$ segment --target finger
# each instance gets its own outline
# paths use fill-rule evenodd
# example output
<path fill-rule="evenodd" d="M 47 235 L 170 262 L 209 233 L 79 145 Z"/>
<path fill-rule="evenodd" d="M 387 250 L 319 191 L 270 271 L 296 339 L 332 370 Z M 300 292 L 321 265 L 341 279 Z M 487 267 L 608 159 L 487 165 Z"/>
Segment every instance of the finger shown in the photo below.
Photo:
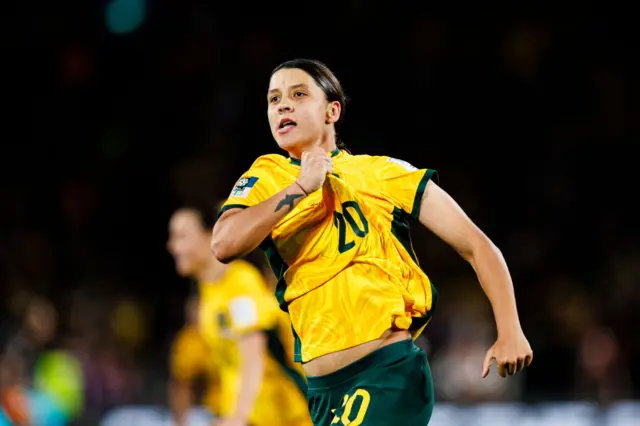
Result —
<path fill-rule="evenodd" d="M 321 164 L 324 164 L 328 161 L 326 160 L 331 160 L 326 155 L 322 154 L 314 154 L 314 158 L 317 162 Z"/>
<path fill-rule="evenodd" d="M 525 366 L 528 367 L 532 363 L 533 359 L 533 354 L 531 353 L 525 357 Z"/>
<path fill-rule="evenodd" d="M 321 156 L 325 156 L 326 158 L 326 154 L 323 149 L 322 149 L 318 147 L 313 147 L 306 151 L 305 152 L 312 156 L 316 157 Z"/>
<path fill-rule="evenodd" d="M 504 363 L 498 363 L 498 373 L 501 377 L 506 378 L 508 374 L 507 367 L 508 369 L 508 365 Z"/>
<path fill-rule="evenodd" d="M 329 158 L 328 158 L 325 163 L 328 170 L 333 170 L 333 161 Z"/>
<path fill-rule="evenodd" d="M 483 364 L 482 369 L 482 378 L 486 378 L 489 374 L 491 365 L 494 359 L 493 352 L 491 348 L 486 354 Z"/>
<path fill-rule="evenodd" d="M 323 148 L 316 146 L 310 149 L 311 152 L 324 156 L 328 155 L 327 154 Z"/>
<path fill-rule="evenodd" d="M 518 357 L 517 364 L 516 372 L 519 372 L 523 370 L 525 366 L 525 357 Z"/>

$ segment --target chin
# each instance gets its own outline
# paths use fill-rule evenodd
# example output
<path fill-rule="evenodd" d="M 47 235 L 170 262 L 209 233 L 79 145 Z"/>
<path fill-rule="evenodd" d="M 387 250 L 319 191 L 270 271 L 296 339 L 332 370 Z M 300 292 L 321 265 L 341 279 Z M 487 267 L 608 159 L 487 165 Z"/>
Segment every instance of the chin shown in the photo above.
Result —
<path fill-rule="evenodd" d="M 192 272 L 192 268 L 191 268 L 184 266 L 177 266 L 176 270 L 178 275 L 182 277 L 187 277 L 191 276 Z"/>
<path fill-rule="evenodd" d="M 287 140 L 277 139 L 276 141 L 279 147 L 284 150 L 288 151 L 297 146 L 297 144 L 295 141 L 291 141 Z"/>

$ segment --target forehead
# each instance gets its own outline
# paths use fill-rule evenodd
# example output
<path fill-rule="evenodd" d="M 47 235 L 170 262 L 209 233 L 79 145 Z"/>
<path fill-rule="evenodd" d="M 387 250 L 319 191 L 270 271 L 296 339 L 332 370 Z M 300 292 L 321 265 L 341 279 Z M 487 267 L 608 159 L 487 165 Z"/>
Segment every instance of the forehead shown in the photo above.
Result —
<path fill-rule="evenodd" d="M 292 69 L 282 69 L 273 74 L 270 80 L 269 91 L 277 90 L 284 91 L 294 86 L 304 85 L 312 90 L 314 89 L 321 90 L 319 88 L 311 76 L 301 69 L 294 68 Z"/>
<path fill-rule="evenodd" d="M 171 230 L 186 230 L 184 229 L 195 230 L 201 228 L 200 219 L 196 213 L 192 211 L 188 210 L 179 210 L 173 214 L 169 225 Z"/>

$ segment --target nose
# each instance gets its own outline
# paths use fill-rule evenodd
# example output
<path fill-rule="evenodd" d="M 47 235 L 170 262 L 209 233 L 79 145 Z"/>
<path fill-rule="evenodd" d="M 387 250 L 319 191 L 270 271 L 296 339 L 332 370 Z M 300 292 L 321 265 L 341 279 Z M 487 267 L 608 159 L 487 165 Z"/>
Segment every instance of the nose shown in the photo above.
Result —
<path fill-rule="evenodd" d="M 293 106 L 291 104 L 288 100 L 282 100 L 279 105 L 278 108 L 279 113 L 290 112 L 294 111 L 293 110 Z"/>

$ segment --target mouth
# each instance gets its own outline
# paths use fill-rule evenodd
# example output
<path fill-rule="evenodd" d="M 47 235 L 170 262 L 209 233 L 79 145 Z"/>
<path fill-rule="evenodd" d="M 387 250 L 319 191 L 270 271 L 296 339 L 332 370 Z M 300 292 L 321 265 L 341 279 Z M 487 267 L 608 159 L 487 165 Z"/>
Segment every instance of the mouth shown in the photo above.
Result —
<path fill-rule="evenodd" d="M 297 125 L 295 121 L 294 121 L 289 118 L 283 118 L 280 122 L 278 126 L 278 131 L 280 131 L 289 130 Z"/>

